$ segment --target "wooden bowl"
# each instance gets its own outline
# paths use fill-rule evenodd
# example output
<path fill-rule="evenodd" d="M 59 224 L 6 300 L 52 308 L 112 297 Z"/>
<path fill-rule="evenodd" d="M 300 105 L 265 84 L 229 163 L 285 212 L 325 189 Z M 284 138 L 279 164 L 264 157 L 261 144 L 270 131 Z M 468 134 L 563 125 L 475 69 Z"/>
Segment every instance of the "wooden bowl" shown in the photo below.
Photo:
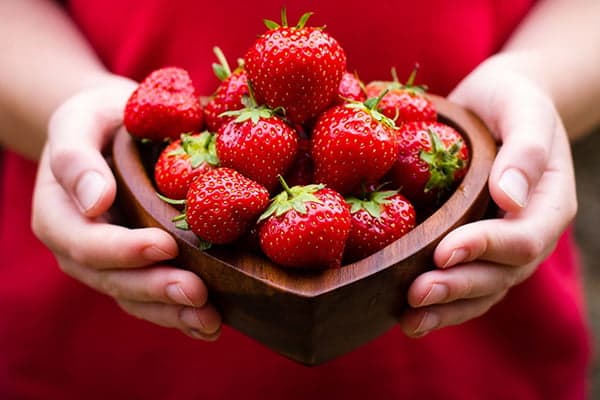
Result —
<path fill-rule="evenodd" d="M 177 229 L 171 219 L 180 212 L 159 199 L 148 175 L 139 146 L 124 129 L 119 130 L 113 145 L 114 166 L 117 174 L 119 199 L 132 225 L 159 227 L 169 232 L 179 244 L 179 256 L 175 261 L 177 265 L 197 273 L 209 288 L 211 301 L 221 313 L 225 323 L 251 337 L 280 354 L 307 365 L 317 365 L 352 350 L 384 333 L 396 323 L 398 317 L 407 306 L 406 295 L 408 287 L 417 276 L 433 267 L 432 256 L 435 246 L 447 232 L 460 225 L 482 218 L 489 202 L 487 180 L 496 150 L 495 144 L 485 126 L 472 114 L 440 97 L 431 95 L 440 116 L 440 120 L 455 127 L 465 136 L 472 154 L 469 169 L 460 186 L 438 210 L 400 239 L 369 257 L 338 269 L 306 273 L 285 270 L 275 265 L 261 255 L 243 248 L 227 246 L 217 246 L 205 252 L 198 250 L 198 240 L 193 233 Z"/>

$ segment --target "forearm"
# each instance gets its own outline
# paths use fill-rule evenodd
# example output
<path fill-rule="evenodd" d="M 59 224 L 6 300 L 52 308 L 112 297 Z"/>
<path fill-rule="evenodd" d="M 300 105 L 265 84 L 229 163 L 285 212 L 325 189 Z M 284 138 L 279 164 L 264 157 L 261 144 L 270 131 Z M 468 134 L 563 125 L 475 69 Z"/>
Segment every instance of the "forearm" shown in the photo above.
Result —
<path fill-rule="evenodd" d="M 600 113 L 597 108 L 600 102 L 600 2 L 593 0 L 547 0 L 540 2 L 512 37 L 498 57 L 534 81 L 549 94 L 562 118 L 570 137 L 575 138 L 589 132 L 600 123 Z"/>
<path fill-rule="evenodd" d="M 80 90 L 94 86 L 112 79 L 78 30 L 61 8 L 51 1 L 35 0 L 0 1 L 0 13 L 3 17 L 0 26 L 0 47 L 2 51 L 0 66 L 0 75 L 2 79 L 0 89 L 0 145 L 13 149 L 30 158 L 38 158 L 45 140 L 47 123 L 53 111 L 66 99 Z"/>

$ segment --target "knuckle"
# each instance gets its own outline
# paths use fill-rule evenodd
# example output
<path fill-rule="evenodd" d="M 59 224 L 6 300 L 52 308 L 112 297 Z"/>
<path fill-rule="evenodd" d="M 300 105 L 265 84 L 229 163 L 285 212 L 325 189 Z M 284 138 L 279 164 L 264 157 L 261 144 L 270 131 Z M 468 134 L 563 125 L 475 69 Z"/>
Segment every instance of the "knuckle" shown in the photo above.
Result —
<path fill-rule="evenodd" d="M 118 299 L 124 298 L 123 291 L 117 280 L 113 278 L 113 273 L 100 273 L 98 282 L 99 290 L 113 298 Z"/>
<path fill-rule="evenodd" d="M 549 157 L 549 150 L 544 143 L 539 141 L 531 140 L 523 146 L 522 151 L 522 155 L 523 159 L 527 160 L 534 165 L 540 166 L 544 166 L 547 164 Z"/>
<path fill-rule="evenodd" d="M 62 172 L 69 169 L 69 166 L 73 165 L 77 159 L 78 155 L 77 150 L 72 146 L 67 143 L 62 143 L 60 144 L 54 144 L 51 148 L 49 160 L 51 170 L 54 175 L 57 179 L 62 176 Z"/>
<path fill-rule="evenodd" d="M 45 244 L 48 245 L 46 238 L 46 234 L 47 230 L 45 225 L 37 212 L 34 210 L 32 213 L 30 221 L 30 227 L 35 236 L 39 239 Z"/>
<path fill-rule="evenodd" d="M 74 263 L 80 265 L 89 265 L 88 255 L 84 248 L 77 245 L 75 245 L 68 248 L 66 256 Z"/>
<path fill-rule="evenodd" d="M 142 320 L 146 320 L 145 316 L 143 314 L 138 307 L 133 306 L 133 304 L 127 301 L 119 300 L 117 298 L 117 303 L 122 310 L 128 314 L 134 317 Z"/>
<path fill-rule="evenodd" d="M 499 293 L 505 293 L 516 284 L 518 280 L 517 276 L 513 273 L 508 272 L 510 273 L 503 273 L 501 276 L 499 288 Z"/>
<path fill-rule="evenodd" d="M 537 260 L 543 253 L 545 246 L 543 239 L 534 235 L 526 235 L 520 242 L 520 248 L 521 260 L 523 264 L 528 264 L 533 262 Z"/>
<path fill-rule="evenodd" d="M 531 263 L 535 261 L 543 254 L 545 246 L 543 239 L 540 237 L 532 236 L 523 241 L 523 257 L 526 264 Z"/>
<path fill-rule="evenodd" d="M 475 280 L 470 276 L 466 276 L 464 280 L 462 280 L 462 284 L 460 285 L 458 290 L 456 294 L 455 293 L 456 298 L 467 298 L 472 296 L 474 292 L 476 285 Z"/>

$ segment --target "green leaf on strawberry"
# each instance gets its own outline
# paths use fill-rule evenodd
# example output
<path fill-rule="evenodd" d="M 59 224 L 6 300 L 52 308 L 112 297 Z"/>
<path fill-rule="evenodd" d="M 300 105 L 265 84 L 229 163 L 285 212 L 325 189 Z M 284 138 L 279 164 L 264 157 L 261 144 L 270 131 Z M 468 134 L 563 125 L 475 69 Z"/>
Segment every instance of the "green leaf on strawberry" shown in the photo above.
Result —
<path fill-rule="evenodd" d="M 186 154 L 190 156 L 190 161 L 192 168 L 196 168 L 203 163 L 207 163 L 212 166 L 219 166 L 219 161 L 215 146 L 215 135 L 207 131 L 197 135 L 183 134 L 181 137 L 181 147 L 169 152 L 168 155 L 172 156 L 177 155 Z"/>
<path fill-rule="evenodd" d="M 322 203 L 314 194 L 325 187 L 323 184 L 314 184 L 302 186 L 293 186 L 291 189 L 280 175 L 280 182 L 284 190 L 272 199 L 270 204 L 266 211 L 259 217 L 258 222 L 259 222 L 273 215 L 278 217 L 293 209 L 301 214 L 306 214 L 307 210 L 306 205 L 307 202 L 315 202 L 320 204 Z"/>
<path fill-rule="evenodd" d="M 388 92 L 388 90 L 384 90 L 378 97 L 373 97 L 369 98 L 363 102 L 348 102 L 345 106 L 349 108 L 354 109 L 362 110 L 368 113 L 375 120 L 391 128 L 397 128 L 394 120 L 381 113 L 377 108 L 382 99 Z"/>
<path fill-rule="evenodd" d="M 373 217 L 379 220 L 381 218 L 381 214 L 383 210 L 383 206 L 391 202 L 390 198 L 398 194 L 398 190 L 391 190 L 387 191 L 374 191 L 367 194 L 365 198 L 351 197 L 346 198 L 346 202 L 351 206 L 350 212 L 353 214 L 363 209 L 369 213 Z"/>
<path fill-rule="evenodd" d="M 428 129 L 428 133 L 431 141 L 431 151 L 421 150 L 419 155 L 420 159 L 427 163 L 430 167 L 430 177 L 425 186 L 424 190 L 427 192 L 431 190 L 440 188 L 444 189 L 450 187 L 455 181 L 455 171 L 462 169 L 466 163 L 458 155 L 463 144 L 462 140 L 455 142 L 447 149 L 433 129 Z"/>

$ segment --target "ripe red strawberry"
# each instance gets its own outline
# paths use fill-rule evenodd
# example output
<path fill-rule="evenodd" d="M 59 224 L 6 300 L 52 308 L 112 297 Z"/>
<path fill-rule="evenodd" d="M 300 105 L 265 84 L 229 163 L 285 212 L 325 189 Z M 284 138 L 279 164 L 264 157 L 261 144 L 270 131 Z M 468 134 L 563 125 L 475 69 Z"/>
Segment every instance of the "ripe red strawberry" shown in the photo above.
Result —
<path fill-rule="evenodd" d="M 361 102 L 364 102 L 367 98 L 364 85 L 360 80 L 357 75 L 349 72 L 345 72 L 342 76 L 339 87 L 338 92 L 338 98 L 336 101 L 337 104 L 342 104 L 350 100 Z"/>
<path fill-rule="evenodd" d="M 352 103 L 336 106 L 328 110 L 320 116 L 315 125 L 312 135 L 311 153 L 315 164 L 315 182 L 322 183 L 343 194 L 349 193 L 363 184 L 368 185 L 376 182 L 385 175 L 397 158 L 398 146 L 394 123 L 389 119 L 378 112 L 374 108 L 378 99 L 370 99 L 363 103 Z"/>
<path fill-rule="evenodd" d="M 259 239 L 261 248 L 267 257 L 275 263 L 282 266 L 292 268 L 315 269 L 340 267 L 346 241 L 350 231 L 350 215 L 349 208 L 340 194 L 322 185 L 295 186 L 290 189 L 283 181 L 284 190 L 272 200 L 270 207 L 260 218 L 258 227 Z"/>
<path fill-rule="evenodd" d="M 289 186 L 298 186 L 311 184 L 314 180 L 314 166 L 310 152 L 310 139 L 300 137 L 298 143 L 298 148 L 294 160 L 285 175 L 285 180 Z"/>
<path fill-rule="evenodd" d="M 202 129 L 203 121 L 203 111 L 188 73 L 184 69 L 173 67 L 167 67 L 154 71 L 145 78 L 129 98 L 124 111 L 124 124 L 129 133 L 135 137 L 159 141 L 167 139 L 177 140 L 182 133 L 197 132 Z"/>
<path fill-rule="evenodd" d="M 416 214 L 413 205 L 402 195 L 395 191 L 373 191 L 362 196 L 362 198 L 352 197 L 345 199 L 351 208 L 352 228 L 346 246 L 345 259 L 351 262 L 359 260 L 376 252 L 398 239 L 414 228 L 416 221 Z"/>
<path fill-rule="evenodd" d="M 230 115 L 237 115 L 237 118 L 224 125 L 219 129 L 216 141 L 217 154 L 222 166 L 235 169 L 247 177 L 263 185 L 270 191 L 274 189 L 278 183 L 278 176 L 284 174 L 294 160 L 298 146 L 298 140 L 296 131 L 274 114 L 274 111 L 267 108 L 250 105 L 250 107 L 242 110 L 226 113 Z"/>
<path fill-rule="evenodd" d="M 346 69 L 346 55 L 340 44 L 320 27 L 306 27 L 305 24 L 312 13 L 305 13 L 295 27 L 288 27 L 284 9 L 282 15 L 282 26 L 270 20 L 265 22 L 269 30 L 258 38 L 245 55 L 245 67 L 258 104 L 267 104 L 270 108 L 284 107 L 286 118 L 295 123 L 302 123 L 322 112 L 336 99 L 341 78 Z"/>
<path fill-rule="evenodd" d="M 377 97 L 386 90 L 389 90 L 383 97 L 378 106 L 378 110 L 385 115 L 395 121 L 397 125 L 405 122 L 414 121 L 435 121 L 437 117 L 437 112 L 434 105 L 425 95 L 425 87 L 413 85 L 417 69 L 413 70 L 406 84 L 401 84 L 398 79 L 395 68 L 392 71 L 393 81 L 389 82 L 376 81 L 368 83 L 365 89 L 368 97 Z"/>
<path fill-rule="evenodd" d="M 256 220 L 269 204 L 269 193 L 263 186 L 245 177 L 236 171 L 228 168 L 217 168 L 207 171 L 196 178 L 192 183 L 186 197 L 186 219 L 187 225 L 199 238 L 208 243 L 219 244 L 231 243 L 249 231 Z"/>
<path fill-rule="evenodd" d="M 204 132 L 200 134 L 183 134 L 181 138 L 169 144 L 161 153 L 155 165 L 154 172 L 154 180 L 159 192 L 163 195 L 171 199 L 185 199 L 191 181 L 201 174 L 218 165 L 214 141 L 214 135 L 208 132 Z"/>
<path fill-rule="evenodd" d="M 233 116 L 223 116 L 221 114 L 227 111 L 238 110 L 244 108 L 243 97 L 249 95 L 246 73 L 241 64 L 232 72 L 224 55 L 217 46 L 214 50 L 220 64 L 213 64 L 213 68 L 218 78 L 222 81 L 218 87 L 210 100 L 206 105 L 204 109 L 206 128 L 212 132 L 217 132 L 221 125 L 233 119 Z"/>
<path fill-rule="evenodd" d="M 411 200 L 417 208 L 426 208 L 437 205 L 454 190 L 467 171 L 470 154 L 469 149 L 460 133 L 451 127 L 439 122 L 416 121 L 402 125 L 398 132 L 399 153 L 398 158 L 391 169 L 389 176 L 393 184 L 401 188 L 402 193 Z"/>

